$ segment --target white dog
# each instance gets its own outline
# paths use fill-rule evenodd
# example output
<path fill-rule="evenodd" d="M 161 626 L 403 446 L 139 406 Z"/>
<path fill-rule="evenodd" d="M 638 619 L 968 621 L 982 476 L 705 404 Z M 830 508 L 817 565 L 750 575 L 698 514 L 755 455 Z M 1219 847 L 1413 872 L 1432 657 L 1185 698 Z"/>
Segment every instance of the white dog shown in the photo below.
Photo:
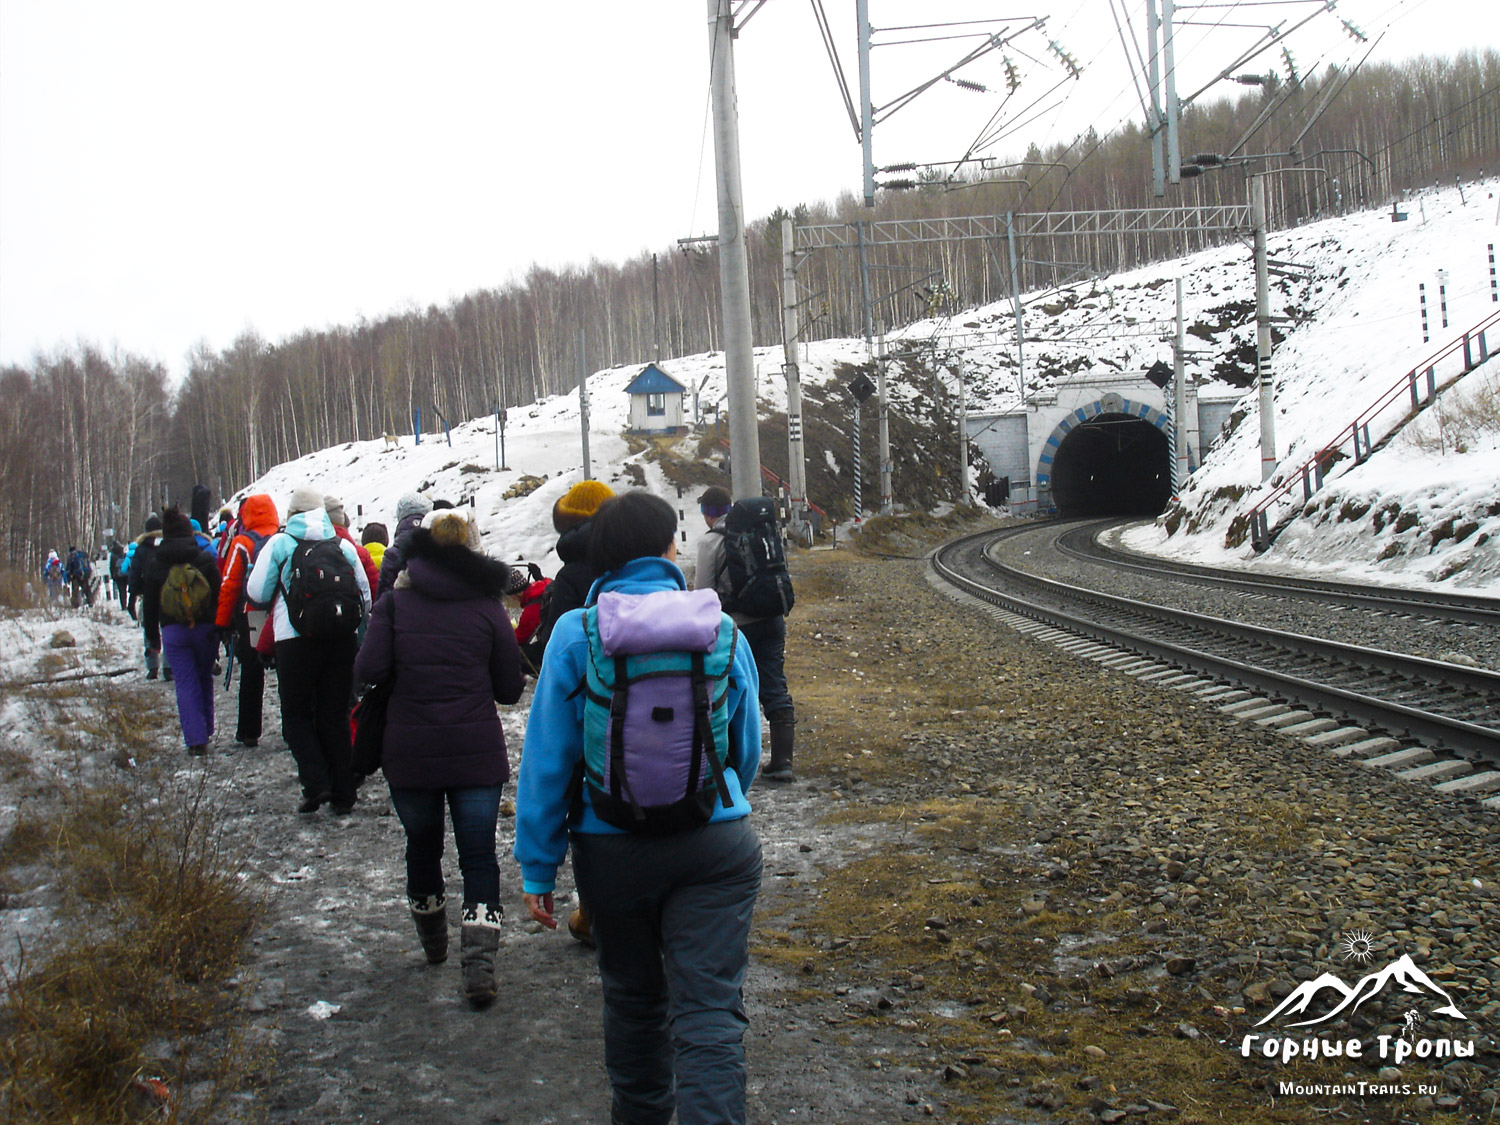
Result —
<path fill-rule="evenodd" d="M 386 449 L 393 447 L 399 448 L 399 439 L 395 436 L 387 432 L 382 435 L 384 440 Z"/>

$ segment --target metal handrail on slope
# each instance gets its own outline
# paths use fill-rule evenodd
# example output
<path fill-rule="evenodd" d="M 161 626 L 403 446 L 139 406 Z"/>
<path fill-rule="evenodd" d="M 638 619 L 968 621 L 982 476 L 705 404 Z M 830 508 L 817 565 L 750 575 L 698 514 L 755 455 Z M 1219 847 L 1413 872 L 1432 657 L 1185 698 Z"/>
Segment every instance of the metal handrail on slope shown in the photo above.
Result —
<path fill-rule="evenodd" d="M 1466 374 L 1491 358 L 1484 331 L 1500 325 L 1500 312 L 1495 312 L 1410 370 L 1326 444 L 1289 475 L 1267 496 L 1258 502 L 1249 512 L 1250 531 L 1253 549 L 1264 551 L 1271 544 L 1270 511 L 1273 505 L 1285 498 L 1300 481 L 1304 503 L 1320 488 L 1333 465 L 1343 458 L 1342 448 L 1352 441 L 1355 465 L 1362 464 L 1374 447 L 1369 430 L 1371 422 L 1397 403 L 1409 397 L 1410 409 L 1398 422 L 1376 440 L 1385 440 L 1398 426 L 1436 402 L 1438 395 L 1435 367 L 1439 362 L 1460 351 L 1463 356 L 1463 371 L 1459 374 Z M 1477 358 L 1473 349 L 1477 342 Z"/>

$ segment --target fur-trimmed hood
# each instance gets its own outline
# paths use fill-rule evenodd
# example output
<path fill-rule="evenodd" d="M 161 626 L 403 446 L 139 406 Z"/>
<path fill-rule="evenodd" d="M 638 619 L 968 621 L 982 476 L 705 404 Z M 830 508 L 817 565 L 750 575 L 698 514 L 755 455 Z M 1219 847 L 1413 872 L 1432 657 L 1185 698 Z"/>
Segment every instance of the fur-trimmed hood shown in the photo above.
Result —
<path fill-rule="evenodd" d="M 511 568 L 503 562 L 478 553 L 465 546 L 438 543 L 429 529 L 419 527 L 412 532 L 403 549 L 407 567 L 397 584 L 399 588 L 408 584 L 424 595 L 444 600 L 459 600 L 478 596 L 500 599 L 511 581 Z"/>

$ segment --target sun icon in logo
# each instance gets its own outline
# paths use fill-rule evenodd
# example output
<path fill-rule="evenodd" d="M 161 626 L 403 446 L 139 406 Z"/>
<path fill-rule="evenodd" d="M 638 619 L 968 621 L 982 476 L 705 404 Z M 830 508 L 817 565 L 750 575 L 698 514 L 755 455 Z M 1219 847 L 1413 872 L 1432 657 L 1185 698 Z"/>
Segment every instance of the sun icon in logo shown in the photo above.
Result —
<path fill-rule="evenodd" d="M 1354 930 L 1343 936 L 1340 942 L 1340 953 L 1344 960 L 1356 960 L 1362 963 L 1368 963 L 1374 956 L 1373 942 L 1375 937 L 1371 932 L 1363 930 Z"/>

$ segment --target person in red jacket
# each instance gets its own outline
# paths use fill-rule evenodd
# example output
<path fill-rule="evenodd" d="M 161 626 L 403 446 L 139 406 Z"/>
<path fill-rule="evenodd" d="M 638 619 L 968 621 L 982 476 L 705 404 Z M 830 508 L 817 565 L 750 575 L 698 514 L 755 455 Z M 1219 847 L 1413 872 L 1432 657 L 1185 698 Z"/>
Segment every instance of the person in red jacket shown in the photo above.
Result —
<path fill-rule="evenodd" d="M 215 621 L 220 632 L 234 647 L 234 655 L 240 667 L 240 695 L 235 739 L 246 748 L 256 746 L 261 735 L 265 668 L 253 646 L 257 638 L 251 635 L 245 595 L 245 583 L 261 545 L 279 529 L 279 517 L 274 500 L 268 494 L 252 494 L 242 502 L 237 523 L 239 530 L 229 544 L 224 566 Z"/>
<path fill-rule="evenodd" d="M 335 496 L 329 495 L 325 497 L 325 510 L 337 536 L 354 545 L 372 591 L 377 589 L 379 578 L 379 571 L 367 549 L 354 536 L 349 529 L 349 523 L 342 501 Z"/>

